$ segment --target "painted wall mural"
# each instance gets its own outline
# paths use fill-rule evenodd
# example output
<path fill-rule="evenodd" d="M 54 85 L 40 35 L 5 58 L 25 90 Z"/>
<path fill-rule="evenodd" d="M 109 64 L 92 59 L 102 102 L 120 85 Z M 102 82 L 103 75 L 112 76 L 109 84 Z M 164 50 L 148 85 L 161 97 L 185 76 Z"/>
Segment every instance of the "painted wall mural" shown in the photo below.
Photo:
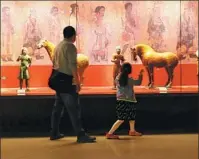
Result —
<path fill-rule="evenodd" d="M 46 39 L 56 44 L 63 38 L 62 30 L 65 26 L 70 25 L 74 26 L 77 30 L 77 40 L 75 44 L 79 52 L 89 56 L 92 65 L 111 65 L 111 59 L 117 45 L 121 46 L 124 56 L 128 62 L 138 64 L 142 61 L 133 62 L 130 52 L 130 47 L 139 43 L 144 43 L 149 45 L 158 52 L 167 51 L 172 51 L 179 55 L 183 63 L 196 63 L 196 58 L 192 58 L 198 48 L 198 1 L 181 1 L 181 5 L 179 1 L 114 1 L 116 2 L 103 1 L 103 3 L 99 1 L 69 1 L 65 2 L 61 1 L 1 1 L 1 65 L 18 65 L 16 59 L 19 55 L 23 46 L 28 48 L 29 53 L 33 60 L 33 65 L 50 65 L 51 63 L 46 51 L 44 49 L 38 50 L 36 46 L 39 40 Z"/>

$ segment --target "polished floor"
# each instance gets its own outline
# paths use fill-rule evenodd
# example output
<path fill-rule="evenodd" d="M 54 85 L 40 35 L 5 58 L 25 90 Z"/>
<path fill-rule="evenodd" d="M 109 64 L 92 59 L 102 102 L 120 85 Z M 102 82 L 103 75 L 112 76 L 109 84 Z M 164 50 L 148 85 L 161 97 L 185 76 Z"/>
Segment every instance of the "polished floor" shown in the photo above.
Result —
<path fill-rule="evenodd" d="M 198 159 L 198 134 L 188 134 L 186 135 L 148 135 L 140 137 L 136 137 L 122 136 L 120 140 L 108 140 L 103 137 L 97 137 L 97 143 L 89 144 L 75 144 L 75 137 L 65 137 L 64 139 L 57 141 L 49 141 L 48 138 L 22 138 L 14 139 L 16 138 L 4 139 L 1 140 L 1 154 L 2 159 Z"/>

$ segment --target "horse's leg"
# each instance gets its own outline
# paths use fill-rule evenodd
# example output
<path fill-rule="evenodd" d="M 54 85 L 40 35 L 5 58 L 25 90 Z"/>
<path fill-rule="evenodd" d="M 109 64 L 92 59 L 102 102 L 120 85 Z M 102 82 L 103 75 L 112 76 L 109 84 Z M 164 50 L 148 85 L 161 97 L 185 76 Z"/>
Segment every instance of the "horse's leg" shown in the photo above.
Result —
<path fill-rule="evenodd" d="M 170 88 L 172 85 L 173 78 L 173 74 L 174 68 L 172 67 L 166 67 L 166 69 L 168 76 L 168 80 L 165 86 L 166 88 Z"/>
<path fill-rule="evenodd" d="M 170 81 L 170 77 L 169 68 L 167 67 L 165 67 L 166 73 L 167 71 L 168 79 L 166 83 L 165 86 L 166 88 L 167 86 L 168 85 Z"/>
<path fill-rule="evenodd" d="M 154 86 L 154 68 L 152 67 L 150 67 L 151 77 L 151 88 L 155 87 Z"/>
<path fill-rule="evenodd" d="M 84 75 L 84 70 L 86 69 L 83 68 L 79 68 L 78 71 L 80 79 L 80 84 L 83 85 L 84 80 L 83 73 Z"/>
<path fill-rule="evenodd" d="M 147 66 L 149 67 L 146 67 L 148 74 L 149 81 L 148 86 L 149 88 L 153 88 L 154 81 L 153 74 L 153 67 L 151 66 Z"/>
<path fill-rule="evenodd" d="M 146 69 L 148 74 L 148 78 L 149 82 L 148 83 L 148 88 L 150 84 L 151 86 L 151 81 L 149 68 L 147 66 Z"/>

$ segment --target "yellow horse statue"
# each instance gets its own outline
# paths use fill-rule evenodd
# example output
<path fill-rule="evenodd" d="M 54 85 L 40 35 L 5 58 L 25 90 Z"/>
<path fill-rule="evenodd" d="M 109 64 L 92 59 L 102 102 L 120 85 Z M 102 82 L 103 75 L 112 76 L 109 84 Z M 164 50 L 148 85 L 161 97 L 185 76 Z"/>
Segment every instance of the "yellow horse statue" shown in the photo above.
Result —
<path fill-rule="evenodd" d="M 77 54 L 77 61 L 78 73 L 80 77 L 80 83 L 83 84 L 83 79 L 84 79 L 83 75 L 86 69 L 89 65 L 89 59 L 86 55 L 82 54 Z M 37 44 L 37 48 L 40 49 L 44 47 L 46 50 L 49 56 L 49 57 L 51 60 L 52 61 L 54 54 L 55 45 L 51 42 L 47 40 L 39 40 L 41 41 Z"/>
<path fill-rule="evenodd" d="M 173 78 L 174 74 L 174 70 L 178 64 L 179 60 L 178 56 L 175 53 L 171 52 L 157 52 L 154 50 L 148 45 L 142 44 L 137 44 L 139 45 L 135 45 L 132 49 L 131 47 L 131 52 L 130 52 L 133 57 L 133 61 L 137 61 L 137 56 L 141 59 L 142 63 L 148 72 L 149 82 L 148 84 L 149 88 L 153 88 L 154 82 L 154 77 L 153 79 L 154 74 L 154 70 L 153 72 L 154 67 L 159 68 L 165 68 L 166 71 L 168 75 L 168 80 L 164 87 L 166 87 L 168 88 L 172 86 Z"/>

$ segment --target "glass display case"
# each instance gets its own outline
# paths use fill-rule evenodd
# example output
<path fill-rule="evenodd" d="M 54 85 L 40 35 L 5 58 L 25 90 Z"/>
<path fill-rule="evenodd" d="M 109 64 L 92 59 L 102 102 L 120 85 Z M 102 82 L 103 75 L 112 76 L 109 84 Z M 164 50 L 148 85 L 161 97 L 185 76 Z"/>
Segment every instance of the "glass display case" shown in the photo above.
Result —
<path fill-rule="evenodd" d="M 111 62 L 112 56 L 116 51 L 116 46 L 120 46 L 123 55 L 126 61 L 132 64 L 133 71 L 132 76 L 136 78 L 141 69 L 145 69 L 142 85 L 135 87 L 135 91 L 142 94 L 153 93 L 198 93 L 198 59 L 197 55 L 198 47 L 198 1 L 102 1 L 24 1 L 1 1 L 1 94 L 5 95 L 11 92 L 16 94 L 16 90 L 19 89 L 19 82 L 18 78 L 20 69 L 20 64 L 17 60 L 21 53 L 22 47 L 28 48 L 28 55 L 32 58 L 32 63 L 29 69 L 30 80 L 29 81 L 30 92 L 36 92 L 39 94 L 53 94 L 53 91 L 48 88 L 48 78 L 52 69 L 52 64 L 47 47 L 37 47 L 42 40 L 47 40 L 55 46 L 63 39 L 62 31 L 65 26 L 70 25 L 76 27 L 77 33 L 76 46 L 79 54 L 83 54 L 87 56 L 89 60 L 89 66 L 85 71 L 82 92 L 86 93 L 90 90 L 93 90 L 89 93 L 102 92 L 115 92 L 111 89 L 112 85 L 113 63 Z M 148 61 L 144 63 L 143 58 L 138 56 L 136 62 L 131 49 L 140 44 L 149 46 L 154 54 L 151 57 L 154 66 L 153 71 L 148 73 L 150 66 Z M 171 87 L 164 87 L 169 77 L 172 82 Z M 169 69 L 173 60 L 177 63 L 170 71 Z M 153 79 L 153 87 L 149 87 L 149 81 Z M 169 51 L 174 58 L 167 54 Z M 157 61 L 160 65 L 156 65 Z M 158 60 L 154 62 L 157 57 Z M 152 73 L 153 77 L 150 77 Z"/>

